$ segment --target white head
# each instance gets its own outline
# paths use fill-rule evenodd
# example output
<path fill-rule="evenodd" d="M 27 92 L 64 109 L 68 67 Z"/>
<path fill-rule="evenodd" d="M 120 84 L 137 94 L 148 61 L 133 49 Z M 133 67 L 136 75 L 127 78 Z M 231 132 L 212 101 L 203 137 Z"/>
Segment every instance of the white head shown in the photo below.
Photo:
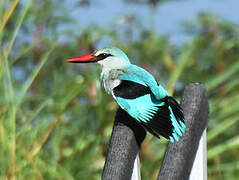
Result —
<path fill-rule="evenodd" d="M 124 52 L 117 48 L 113 47 L 109 48 L 105 48 L 101 49 L 95 51 L 94 54 L 97 58 L 98 59 L 97 63 L 101 65 L 104 69 L 121 69 L 130 64 L 130 62 L 127 56 Z"/>
<path fill-rule="evenodd" d="M 94 53 L 89 54 L 66 60 L 69 62 L 76 63 L 91 63 L 96 62 L 101 65 L 104 70 L 119 69 L 121 69 L 130 64 L 130 62 L 127 56 L 124 52 L 119 49 L 114 47 L 109 47 L 111 48 L 104 48 L 96 50 Z"/>

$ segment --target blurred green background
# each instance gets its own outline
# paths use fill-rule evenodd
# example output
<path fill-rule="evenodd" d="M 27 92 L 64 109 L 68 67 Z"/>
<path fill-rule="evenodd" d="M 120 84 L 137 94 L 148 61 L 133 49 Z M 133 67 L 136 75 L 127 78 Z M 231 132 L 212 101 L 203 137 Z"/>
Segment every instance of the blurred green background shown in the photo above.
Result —
<path fill-rule="evenodd" d="M 149 27 L 145 27 L 143 18 L 130 14 L 119 14 L 119 18 L 105 24 L 88 21 L 87 18 L 94 19 L 94 15 L 88 17 L 81 13 L 78 16 L 86 19 L 82 26 L 77 20 L 77 13 L 73 17 L 67 6 L 68 1 L 50 0 L 40 1 L 22 0 L 0 0 L 0 179 L 60 179 L 93 179 L 100 179 L 108 143 L 112 129 L 114 116 L 117 106 L 115 102 L 102 91 L 99 81 L 100 67 L 92 65 L 74 65 L 65 63 L 65 59 L 89 52 L 99 47 L 106 45 L 116 46 L 125 51 L 133 63 L 141 66 L 152 72 L 158 81 L 162 84 L 179 100 L 185 85 L 190 82 L 203 82 L 207 90 L 210 106 L 210 122 L 207 135 L 208 149 L 208 180 L 238 179 L 239 171 L 239 102 L 239 26 L 225 18 L 219 17 L 209 12 L 198 13 L 197 17 L 183 22 L 181 27 L 187 37 L 180 43 L 171 42 L 171 34 L 165 35 L 160 35 L 153 19 L 157 19 L 156 10 L 166 1 L 148 0 L 123 1 L 126 7 L 130 2 L 132 6 L 142 4 L 150 10 L 147 15 L 149 19 Z M 148 135 L 141 148 L 142 179 L 156 179 L 162 160 L 167 141 L 163 138 L 159 140 Z M 87 12 L 91 6 L 102 8 L 100 1 L 80 0 L 73 3 L 74 10 Z M 179 5 L 185 1 L 178 1 Z M 167 17 L 160 18 L 167 21 Z"/>

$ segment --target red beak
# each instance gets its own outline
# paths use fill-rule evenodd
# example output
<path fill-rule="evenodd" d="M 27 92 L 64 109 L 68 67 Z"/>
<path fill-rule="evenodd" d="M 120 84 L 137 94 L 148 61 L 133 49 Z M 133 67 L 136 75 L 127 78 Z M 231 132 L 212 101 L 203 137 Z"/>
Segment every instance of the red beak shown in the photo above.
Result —
<path fill-rule="evenodd" d="M 97 62 L 97 58 L 95 57 L 93 53 L 88 54 L 84 55 L 81 56 L 68 59 L 67 60 L 68 62 L 73 63 L 90 63 Z"/>

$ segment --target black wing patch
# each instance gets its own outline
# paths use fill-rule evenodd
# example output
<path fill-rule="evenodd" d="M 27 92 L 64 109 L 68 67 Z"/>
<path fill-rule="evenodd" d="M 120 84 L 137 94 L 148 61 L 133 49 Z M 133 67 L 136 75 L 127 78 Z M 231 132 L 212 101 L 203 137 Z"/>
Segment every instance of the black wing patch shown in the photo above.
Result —
<path fill-rule="evenodd" d="M 166 104 L 163 106 L 159 107 L 158 111 L 156 113 L 151 120 L 146 123 L 147 122 L 140 122 L 144 128 L 150 132 L 153 135 L 159 138 L 159 134 L 160 135 L 168 139 L 169 139 L 169 136 L 171 136 L 173 132 L 173 128 L 174 128 L 171 121 L 170 116 L 170 112 L 167 105 Z"/>
<path fill-rule="evenodd" d="M 141 96 L 148 94 L 152 93 L 151 92 L 150 88 L 146 86 L 142 85 L 138 83 L 126 80 L 122 80 L 120 84 L 112 90 L 115 96 L 127 99 L 134 99 Z"/>
<path fill-rule="evenodd" d="M 150 121 L 146 122 L 140 122 L 141 125 L 148 131 L 155 136 L 159 138 L 159 134 L 160 135 L 168 139 L 169 139 L 169 136 L 172 136 L 173 131 L 174 127 L 173 127 L 171 119 L 170 114 L 171 113 L 168 107 L 170 106 L 173 112 L 175 117 L 178 122 L 181 121 L 184 123 L 184 118 L 182 110 L 180 106 L 177 102 L 173 97 L 168 96 L 164 98 L 161 101 L 165 103 L 165 105 L 160 107 L 159 108 L 157 112 Z"/>

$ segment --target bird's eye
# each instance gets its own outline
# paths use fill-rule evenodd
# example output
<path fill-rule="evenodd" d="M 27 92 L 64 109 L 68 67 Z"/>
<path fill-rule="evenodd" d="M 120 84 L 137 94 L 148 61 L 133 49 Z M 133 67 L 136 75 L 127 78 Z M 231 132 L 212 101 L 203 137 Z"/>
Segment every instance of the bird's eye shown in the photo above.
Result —
<path fill-rule="evenodd" d="M 97 60 L 102 60 L 110 56 L 113 56 L 111 54 L 103 53 L 102 53 L 97 56 Z"/>

